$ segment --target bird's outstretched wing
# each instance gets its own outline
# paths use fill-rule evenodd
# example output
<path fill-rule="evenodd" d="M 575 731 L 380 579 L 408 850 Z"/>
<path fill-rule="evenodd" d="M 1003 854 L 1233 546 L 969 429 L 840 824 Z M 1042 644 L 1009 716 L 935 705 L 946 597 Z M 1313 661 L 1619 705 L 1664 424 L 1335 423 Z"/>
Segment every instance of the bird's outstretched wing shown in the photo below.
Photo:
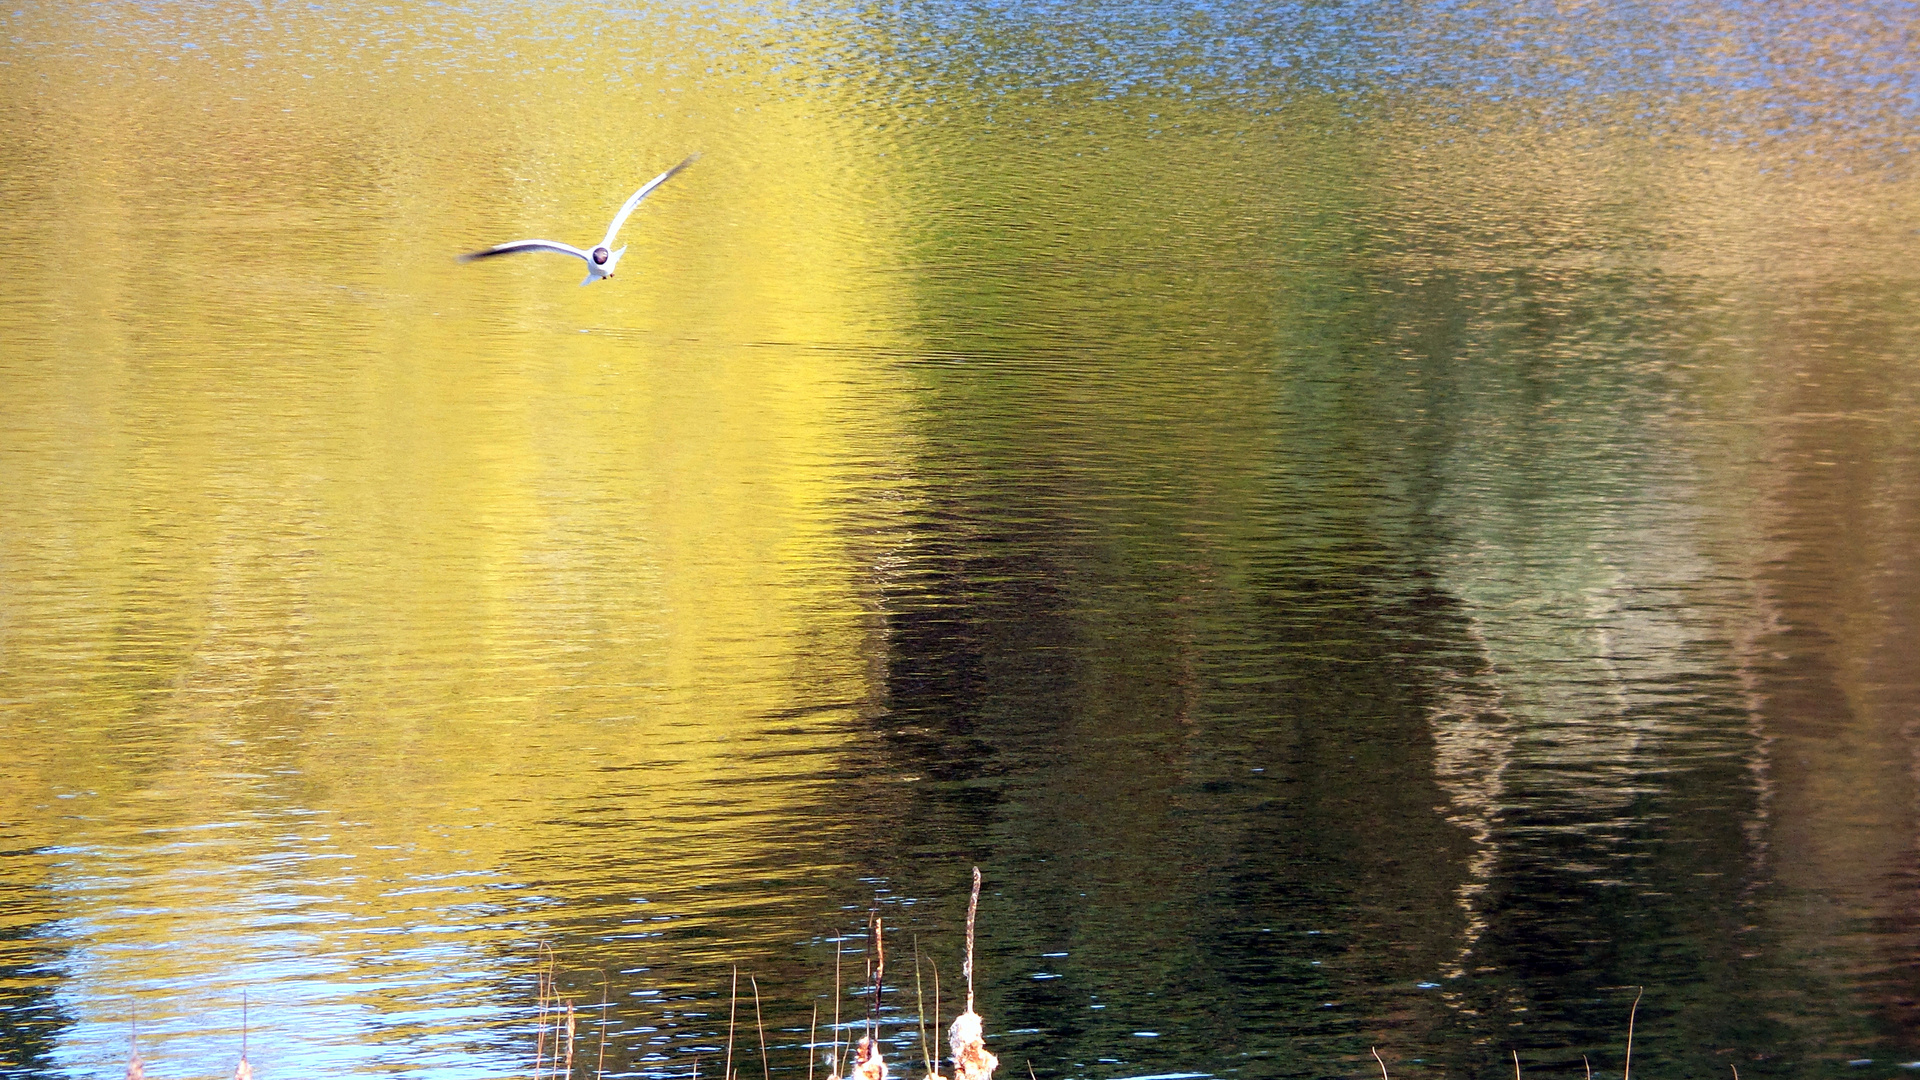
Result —
<path fill-rule="evenodd" d="M 590 262 L 590 256 L 588 252 L 567 244 L 547 240 L 531 239 L 510 242 L 460 256 L 460 261 L 467 262 L 490 257 L 532 251 L 546 251 L 568 255 Z"/>
<path fill-rule="evenodd" d="M 630 215 L 643 199 L 656 188 L 695 161 L 699 155 L 694 154 L 652 179 L 628 198 L 612 220 L 601 246 L 611 248 L 617 233 Z"/>

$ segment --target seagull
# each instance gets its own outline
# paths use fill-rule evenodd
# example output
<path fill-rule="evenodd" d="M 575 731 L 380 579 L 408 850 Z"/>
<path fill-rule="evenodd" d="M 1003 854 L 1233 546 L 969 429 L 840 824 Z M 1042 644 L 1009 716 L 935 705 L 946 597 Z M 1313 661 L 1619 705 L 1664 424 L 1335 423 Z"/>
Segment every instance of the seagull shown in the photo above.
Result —
<path fill-rule="evenodd" d="M 627 247 L 612 248 L 616 234 L 641 201 L 656 188 L 696 160 L 695 154 L 650 180 L 627 199 L 613 219 L 601 243 L 589 251 L 563 243 L 540 239 L 513 241 L 461 256 L 459 260 L 466 262 L 496 256 L 531 251 L 548 251 L 576 257 L 587 263 L 588 275 L 580 284 L 585 286 L 603 278 L 610 278 Z"/>

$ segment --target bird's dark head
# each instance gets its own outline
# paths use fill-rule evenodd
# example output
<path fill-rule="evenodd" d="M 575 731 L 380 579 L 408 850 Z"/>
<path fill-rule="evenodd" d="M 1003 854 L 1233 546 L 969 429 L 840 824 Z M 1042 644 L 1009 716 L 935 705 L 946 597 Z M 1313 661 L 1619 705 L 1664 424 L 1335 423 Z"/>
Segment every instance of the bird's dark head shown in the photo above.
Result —
<path fill-rule="evenodd" d="M 601 246 L 595 248 L 591 253 L 592 262 L 597 266 L 604 266 L 609 260 L 611 254 L 608 248 Z"/>

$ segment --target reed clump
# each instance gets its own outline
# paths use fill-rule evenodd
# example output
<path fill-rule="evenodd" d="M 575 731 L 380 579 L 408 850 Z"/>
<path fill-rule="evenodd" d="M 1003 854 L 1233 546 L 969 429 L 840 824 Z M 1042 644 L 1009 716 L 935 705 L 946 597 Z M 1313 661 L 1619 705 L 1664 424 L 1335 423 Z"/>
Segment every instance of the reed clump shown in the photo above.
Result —
<path fill-rule="evenodd" d="M 942 1014 L 938 966 L 933 964 L 933 1004 L 931 1028 L 926 1014 L 919 945 L 914 942 L 914 978 L 923 1070 L 921 1080 L 993 1080 L 1001 1061 L 986 1046 L 984 1020 L 976 1008 L 974 973 L 975 930 L 983 876 L 975 866 L 967 912 L 962 972 L 966 985 L 966 1006 L 946 1030 L 951 1074 L 942 1074 L 933 1054 Z M 842 1048 L 840 1023 L 842 940 L 835 938 L 833 1038 L 827 1058 L 827 1080 L 896 1080 L 881 1050 L 879 1013 L 887 959 L 884 927 L 877 908 L 869 912 L 866 980 L 871 993 L 863 1035 Z M 533 1080 L 572 1080 L 576 1071 L 579 1017 L 573 1000 L 561 994 L 556 952 L 543 942 L 536 971 Z M 731 978 L 726 1046 L 720 1080 L 740 1080 L 734 1053 L 741 1000 L 737 967 Z M 771 1080 L 771 1067 L 757 978 L 748 976 L 764 1080 Z M 609 989 L 603 972 L 598 1044 L 591 1076 L 596 1080 L 604 1079 Z M 131 1019 L 126 1080 L 146 1080 L 146 1065 L 139 1053 L 137 1020 Z M 249 1058 L 246 1001 L 243 994 L 242 1041 L 233 1080 L 254 1080 Z M 1636 993 L 1629 1013 L 1621 1080 L 1631 1080 L 1631 1060 L 1640 994 Z M 818 1005 L 809 1026 L 807 1080 L 816 1080 Z M 1376 1046 L 1370 1053 L 1384 1080 L 1391 1080 L 1387 1063 Z M 700 1062 L 696 1056 L 685 1080 L 700 1080 Z M 1512 1057 L 1515 1080 L 1524 1080 L 1518 1051 Z"/>
<path fill-rule="evenodd" d="M 1644 992 L 1644 987 L 1636 987 L 1636 994 L 1630 1009 L 1626 1037 L 1625 1055 L 1623 1065 L 1622 1080 L 1631 1080 L 1631 1064 L 1634 1028 L 1637 1017 L 1637 1009 Z M 1382 1073 L 1382 1080 L 1391 1080 L 1386 1063 L 1376 1046 L 1369 1050 Z M 1524 1080 L 1518 1050 L 1511 1051 L 1515 1080 Z M 1592 1080 L 1593 1072 L 1591 1063 L 1582 1055 L 1586 1080 Z M 1731 1066 L 1734 1080 L 1739 1080 L 1737 1066 Z"/>
<path fill-rule="evenodd" d="M 966 943 L 962 969 L 967 985 L 966 1009 L 948 1029 L 952 1076 L 944 1076 L 933 1056 L 933 1033 L 941 1029 L 941 1005 L 938 966 L 933 965 L 934 1006 L 931 1030 L 927 1026 L 918 944 L 914 947 L 915 981 L 923 1054 L 924 1080 L 992 1080 L 999 1060 L 985 1045 L 983 1020 L 976 1010 L 973 984 L 975 931 L 982 878 L 978 867 L 973 869 L 966 925 Z M 827 1080 L 897 1080 L 882 1051 L 879 1017 L 887 960 L 885 928 L 876 907 L 868 916 L 865 985 L 869 988 L 868 1015 L 862 1035 L 842 1047 L 840 1022 L 842 941 L 835 939 L 833 1039 L 826 1060 Z M 558 1080 L 574 1076 L 577 1029 L 575 1005 L 559 993 L 554 950 L 543 945 L 536 981 L 535 1062 L 531 1080 Z M 729 997 L 728 1028 L 720 1080 L 740 1080 L 734 1051 L 740 1020 L 739 972 L 732 972 Z M 764 1080 L 771 1080 L 771 1068 L 757 979 L 748 976 Z M 818 1010 L 816 1005 L 808 1036 L 808 1080 L 813 1080 L 816 1061 Z M 605 1074 L 605 992 L 603 987 L 601 1035 L 593 1077 L 598 1080 Z M 687 1080 L 701 1080 L 697 1057 L 688 1070 Z"/>
<path fill-rule="evenodd" d="M 924 1080 L 992 1080 L 999 1061 L 985 1046 L 983 1018 L 975 1011 L 973 954 L 981 874 L 975 867 L 966 923 L 966 949 L 962 968 L 967 984 L 966 1009 L 948 1029 L 952 1077 L 943 1076 L 933 1056 L 931 1033 L 940 1031 L 941 1012 L 938 967 L 933 968 L 934 1009 L 931 1030 L 927 1027 L 923 1000 L 919 1004 Z M 841 943 L 836 938 L 833 1032 L 826 1080 L 894 1080 L 881 1048 L 879 1015 L 887 959 L 884 927 L 877 908 L 869 914 L 866 976 L 872 991 L 864 1034 L 845 1047 L 845 1061 L 839 1033 Z M 556 952 L 543 942 L 536 971 L 533 1080 L 572 1080 L 579 1062 L 579 1017 L 574 1001 L 561 993 Z M 731 983 L 727 1042 L 720 1080 L 740 1080 L 733 1056 L 740 1001 L 738 972 L 735 968 Z M 757 979 L 749 977 L 764 1080 L 772 1078 Z M 591 1072 L 595 1080 L 605 1076 L 608 989 L 603 978 L 598 1045 Z M 126 1080 L 146 1080 L 146 1066 L 138 1050 L 137 1019 L 131 1022 Z M 246 1004 L 243 996 L 242 1044 L 233 1080 L 254 1080 L 247 1052 Z M 811 1029 L 808 1042 L 808 1080 L 812 1080 L 818 1044 Z M 916 996 L 921 992 L 920 967 L 921 955 L 916 942 L 914 951 Z M 699 1080 L 699 1060 L 695 1058 L 686 1080 Z"/>

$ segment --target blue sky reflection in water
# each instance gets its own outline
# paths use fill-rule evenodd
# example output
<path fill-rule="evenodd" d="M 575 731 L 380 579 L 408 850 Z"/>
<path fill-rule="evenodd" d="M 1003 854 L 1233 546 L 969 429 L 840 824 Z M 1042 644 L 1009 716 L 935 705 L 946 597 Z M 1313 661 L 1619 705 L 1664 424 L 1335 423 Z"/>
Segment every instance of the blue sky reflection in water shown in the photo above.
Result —
<path fill-rule="evenodd" d="M 122 1067 L 132 1013 L 155 1078 L 231 1068 L 245 994 L 257 1076 L 526 1074 L 542 941 L 583 1012 L 608 992 L 607 1071 L 660 1078 L 718 1067 L 732 965 L 758 980 L 774 1073 L 803 1076 L 809 1009 L 832 1011 L 835 935 L 846 934 L 844 1030 L 863 1024 L 861 925 L 877 896 L 893 933 L 884 1029 L 895 1061 L 917 1075 L 913 941 L 953 1012 L 968 866 L 985 868 L 979 998 L 1007 1071 L 1057 1077 L 1366 1075 L 1491 1075 L 1617 1071 L 1634 987 L 1644 986 L 1633 1057 L 1648 1073 L 1891 1076 L 1917 1058 L 1916 751 L 1920 523 L 1915 20 L 1911 4 L 1677 5 L 274 6 L 207 3 L 0 10 L 0 336 L 0 961 L 0 1072 L 92 1076 Z M 558 264 L 455 265 L 474 245 L 604 219 L 634 184 L 696 150 L 703 159 L 635 214 L 619 280 L 589 291 Z"/>

